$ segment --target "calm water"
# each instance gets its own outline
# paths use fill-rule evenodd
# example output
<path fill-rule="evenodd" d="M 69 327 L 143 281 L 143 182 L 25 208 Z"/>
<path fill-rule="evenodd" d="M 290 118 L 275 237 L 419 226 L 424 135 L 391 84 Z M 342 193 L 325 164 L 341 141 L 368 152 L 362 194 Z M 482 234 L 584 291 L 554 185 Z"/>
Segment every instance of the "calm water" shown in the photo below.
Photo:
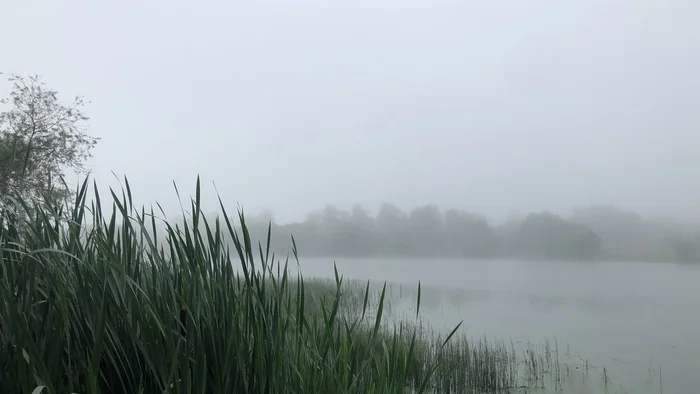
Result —
<path fill-rule="evenodd" d="M 700 391 L 700 267 L 657 263 L 585 263 L 484 261 L 336 259 L 339 271 L 347 278 L 392 282 L 392 296 L 401 294 L 407 305 L 419 279 L 422 284 L 422 315 L 438 328 L 453 326 L 462 320 L 469 335 L 512 340 L 516 342 L 557 340 L 561 351 L 587 360 L 593 365 L 606 368 L 612 380 L 610 392 L 641 393 L 660 393 L 660 370 L 664 393 L 691 394 Z M 305 276 L 333 277 L 333 259 L 304 259 L 299 263 Z"/>

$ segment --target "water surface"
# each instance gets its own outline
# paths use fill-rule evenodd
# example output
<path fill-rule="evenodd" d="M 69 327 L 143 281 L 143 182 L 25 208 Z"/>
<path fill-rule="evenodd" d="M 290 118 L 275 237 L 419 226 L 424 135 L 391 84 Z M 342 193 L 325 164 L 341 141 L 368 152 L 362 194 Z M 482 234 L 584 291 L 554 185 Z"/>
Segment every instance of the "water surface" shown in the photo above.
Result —
<path fill-rule="evenodd" d="M 410 305 L 418 280 L 422 283 L 422 315 L 436 328 L 447 329 L 464 319 L 464 328 L 469 335 L 513 340 L 518 343 L 557 339 L 561 352 L 573 358 L 585 359 L 598 368 L 605 368 L 611 378 L 608 392 L 639 393 L 664 393 L 690 394 L 700 391 L 700 267 L 662 263 L 598 262 L 594 263 L 391 259 L 341 259 L 334 259 L 341 273 L 347 278 L 391 282 L 392 297 L 405 300 L 404 307 Z M 304 276 L 333 277 L 333 259 L 302 258 L 300 264 Z M 600 387 L 600 382 L 592 382 L 592 386 Z"/>

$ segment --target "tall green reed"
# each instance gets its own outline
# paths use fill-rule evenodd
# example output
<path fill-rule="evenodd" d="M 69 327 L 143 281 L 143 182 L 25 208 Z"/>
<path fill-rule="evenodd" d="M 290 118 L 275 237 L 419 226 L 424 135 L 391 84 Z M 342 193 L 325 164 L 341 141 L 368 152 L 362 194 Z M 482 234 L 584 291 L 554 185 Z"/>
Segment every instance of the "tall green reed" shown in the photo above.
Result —
<path fill-rule="evenodd" d="M 155 211 L 135 208 L 128 180 L 120 195 L 111 190 L 108 215 L 95 186 L 93 200 L 88 204 L 88 180 L 78 187 L 73 205 L 34 203 L 17 198 L 16 211 L 4 210 L 0 227 L 0 251 L 3 260 L 0 275 L 0 392 L 95 393 L 213 393 L 236 392 L 295 393 L 393 393 L 428 390 L 439 360 L 419 357 L 416 332 L 401 325 L 392 331 L 382 328 L 383 289 L 373 322 L 367 323 L 369 288 L 367 284 L 360 315 L 353 317 L 341 311 L 343 278 L 336 272 L 334 293 L 310 304 L 303 275 L 289 278 L 287 257 L 282 264 L 269 254 L 270 227 L 266 244 L 253 244 L 241 210 L 234 221 L 220 200 L 221 216 L 211 220 L 202 215 L 199 179 L 185 219 L 176 226 L 156 217 Z M 293 260 L 297 259 L 293 237 Z M 456 327 L 442 345 L 456 332 Z"/>
<path fill-rule="evenodd" d="M 534 380 L 538 386 L 543 374 L 559 361 L 552 361 L 549 349 L 525 359 L 523 375 L 512 345 L 468 340 L 463 334 L 454 339 L 459 325 L 445 336 L 432 331 L 420 321 L 421 285 L 416 292 L 415 322 L 391 316 L 386 283 L 377 290 L 368 283 L 346 282 L 336 269 L 332 281 L 308 280 L 300 274 L 290 275 L 289 264 L 298 264 L 295 239 L 291 237 L 292 255 L 280 260 L 270 253 L 271 226 L 262 242 L 252 240 L 242 210 L 231 216 L 219 199 L 220 216 L 211 219 L 202 214 L 200 180 L 182 220 L 176 223 L 157 217 L 155 209 L 136 209 L 127 179 L 120 193 L 110 190 L 110 198 L 103 202 L 94 184 L 93 197 L 89 203 L 87 179 L 76 191 L 73 203 L 60 205 L 48 199 L 35 204 L 15 195 L 13 207 L 2 209 L 0 225 L 0 393 L 218 393 L 377 393 L 430 392 L 461 393 L 506 392 L 523 386 L 523 380 Z"/>

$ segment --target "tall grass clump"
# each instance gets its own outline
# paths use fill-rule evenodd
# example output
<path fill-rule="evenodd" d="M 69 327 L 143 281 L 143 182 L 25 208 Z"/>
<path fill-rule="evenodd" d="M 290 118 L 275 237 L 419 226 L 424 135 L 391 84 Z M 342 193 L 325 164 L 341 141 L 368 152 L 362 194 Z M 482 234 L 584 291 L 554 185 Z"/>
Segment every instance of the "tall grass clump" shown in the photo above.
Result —
<path fill-rule="evenodd" d="M 128 182 L 120 195 L 112 191 L 108 205 L 103 202 L 95 186 L 93 200 L 89 203 L 87 179 L 77 190 L 75 200 L 70 206 L 25 201 L 18 197 L 14 208 L 3 208 L 0 223 L 0 393 L 382 393 L 419 392 L 427 390 L 438 361 L 419 357 L 417 333 L 402 326 L 387 331 L 382 323 L 383 292 L 373 318 L 367 319 L 369 283 L 365 290 L 360 313 L 353 315 L 341 311 L 343 278 L 337 273 L 333 293 L 310 302 L 302 275 L 290 276 L 287 271 L 288 259 L 281 265 L 269 253 L 269 231 L 266 245 L 253 243 L 240 210 L 235 222 L 220 201 L 221 217 L 211 220 L 202 215 L 199 180 L 184 221 L 174 225 L 156 217 L 153 210 L 135 208 Z"/>
<path fill-rule="evenodd" d="M 279 261 L 270 251 L 270 226 L 265 241 L 253 242 L 241 210 L 231 217 L 220 200 L 220 216 L 213 219 L 202 215 L 199 179 L 194 196 L 177 224 L 155 216 L 154 210 L 136 209 L 128 182 L 119 194 L 112 191 L 108 203 L 103 202 L 94 185 L 93 199 L 88 203 L 88 180 L 81 184 L 72 203 L 31 202 L 15 196 L 13 205 L 0 208 L 0 393 L 217 393 L 468 393 L 507 392 L 522 386 L 524 380 L 541 381 L 542 374 L 552 367 L 551 359 L 534 353 L 520 365 L 512 348 L 483 340 L 471 342 L 462 334 L 455 336 L 459 325 L 448 333 L 435 333 L 419 319 L 421 288 L 418 284 L 414 322 L 391 318 L 386 284 L 378 289 L 356 282 L 346 282 L 336 269 L 334 281 L 308 280 L 288 272 L 289 258 Z M 292 237 L 292 263 L 298 264 L 295 242 Z"/>

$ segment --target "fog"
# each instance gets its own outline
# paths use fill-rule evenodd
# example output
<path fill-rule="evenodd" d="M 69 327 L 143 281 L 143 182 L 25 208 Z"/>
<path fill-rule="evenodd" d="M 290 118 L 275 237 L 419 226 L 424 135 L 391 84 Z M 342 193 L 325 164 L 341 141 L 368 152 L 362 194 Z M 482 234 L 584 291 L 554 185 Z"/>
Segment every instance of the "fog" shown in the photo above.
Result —
<path fill-rule="evenodd" d="M 117 185 L 114 175 L 127 175 L 138 200 L 148 205 L 157 199 L 170 214 L 179 211 L 171 181 L 190 192 L 199 173 L 204 181 L 206 206 L 216 210 L 213 181 L 227 204 L 239 204 L 249 211 L 272 209 L 278 222 L 303 220 L 308 212 L 330 203 L 347 208 L 356 202 L 374 210 L 386 200 L 405 210 L 427 203 L 479 212 L 498 219 L 514 211 L 570 212 L 571 207 L 610 203 L 650 215 L 695 216 L 700 197 L 699 113 L 696 108 L 700 89 L 700 26 L 696 24 L 700 5 L 690 1 L 464 1 L 373 1 L 333 2 L 313 0 L 250 2 L 203 1 L 33 2 L 7 0 L 0 7 L 1 71 L 40 75 L 64 96 L 83 95 L 93 103 L 87 108 L 91 133 L 102 138 L 88 166 L 103 189 Z"/>
<path fill-rule="evenodd" d="M 255 242 L 272 232 L 270 250 L 278 262 L 297 252 L 291 270 L 301 269 L 312 288 L 335 276 L 333 261 L 349 281 L 349 294 L 369 295 L 357 280 L 389 281 L 390 322 L 421 312 L 438 337 L 462 322 L 469 337 L 505 338 L 514 352 L 536 359 L 519 346 L 554 338 L 559 376 L 559 345 L 568 375 L 587 378 L 588 393 L 698 393 L 700 269 L 700 3 L 689 0 L 513 0 L 491 1 L 452 0 L 136 1 L 0 1 L 0 73 L 37 74 L 65 100 L 84 95 L 90 135 L 100 138 L 86 167 L 104 196 L 127 176 L 136 205 L 160 203 L 172 224 L 190 220 L 185 234 L 152 228 L 136 234 L 110 220 L 89 222 L 79 240 L 74 213 L 64 234 L 43 215 L 25 225 L 9 190 L 19 184 L 29 197 L 53 193 L 52 169 L 41 156 L 26 156 L 18 176 L 16 152 L 32 152 L 36 120 L 52 111 L 35 114 L 31 95 L 9 115 L 0 109 L 0 212 L 0 248 L 4 256 L 0 294 L 16 296 L 19 310 L 10 302 L 0 302 L 0 341 L 17 350 L 25 341 L 35 327 L 44 327 L 36 340 L 50 369 L 137 359 L 144 346 L 129 342 L 142 332 L 149 369 L 133 369 L 133 388 L 152 377 L 155 385 L 197 382 L 156 376 L 156 371 L 175 371 L 168 355 L 206 343 L 209 350 L 178 354 L 173 360 L 198 360 L 191 376 L 211 377 L 209 388 L 230 380 L 225 368 L 206 367 L 247 354 L 279 357 L 238 365 L 247 386 L 252 369 L 272 383 L 257 365 L 277 365 L 275 371 L 294 371 L 288 360 L 317 360 L 310 343 L 302 298 L 298 315 L 290 307 L 291 293 L 261 291 L 267 282 L 231 280 L 241 258 L 243 271 L 252 258 L 223 252 L 240 239 L 199 220 L 219 211 L 217 191 L 230 214 L 238 206 L 250 214 L 247 229 Z M 183 201 L 193 194 L 197 175 L 202 178 L 204 214 L 182 215 L 173 183 L 178 185 Z M 0 359 L 0 373 L 23 372 L 17 387 L 45 378 L 12 355 Z M 347 367 L 331 365 L 329 375 L 314 364 L 311 374 L 288 373 L 302 381 L 344 382 Z M 67 363 L 56 362 L 63 341 L 44 347 L 47 332 L 66 332 L 68 347 L 87 346 Z M 76 371 L 53 373 L 59 381 L 105 383 L 128 375 L 88 372 L 85 379 Z M 56 140 L 33 151 L 52 154 L 69 138 L 45 118 L 42 125 Z M 346 354 L 360 341 L 352 339 L 329 352 L 330 324 L 316 340 L 325 354 Z M 266 327 L 285 327 L 299 316 L 298 338 Z M 0 100 L 13 89 L 0 75 Z M 246 330 L 223 329 L 223 321 L 239 324 Z M 304 345 L 295 353 L 281 341 Z M 163 243 L 146 245 L 144 233 Z M 82 179 L 72 173 L 67 182 L 74 186 Z M 95 356 L 105 337 L 105 357 Z M 275 383 L 297 392 L 282 378 Z M 255 337 L 255 352 L 244 346 Z M 247 303 L 230 301 L 242 293 Z M 294 316 L 277 325 L 276 317 Z M 8 318 L 22 315 L 22 325 Z M 59 159 L 74 155 L 67 148 Z"/>

